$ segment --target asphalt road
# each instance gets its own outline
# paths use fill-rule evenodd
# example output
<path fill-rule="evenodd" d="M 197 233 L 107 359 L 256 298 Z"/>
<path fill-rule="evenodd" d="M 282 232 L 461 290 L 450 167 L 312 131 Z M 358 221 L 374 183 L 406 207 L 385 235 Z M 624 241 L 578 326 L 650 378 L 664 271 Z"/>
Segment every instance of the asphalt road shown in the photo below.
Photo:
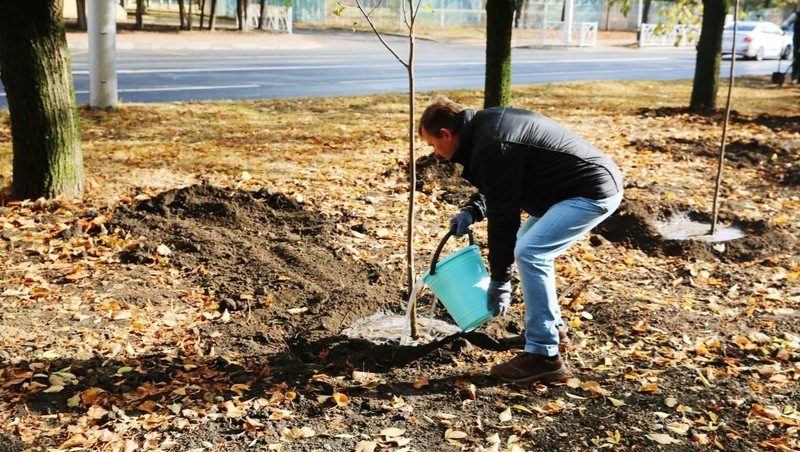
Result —
<path fill-rule="evenodd" d="M 123 102 L 152 102 L 221 99 L 253 99 L 353 95 L 408 91 L 408 79 L 404 67 L 370 34 L 333 33 L 313 36 L 315 47 L 293 49 L 176 49 L 172 48 L 120 49 L 117 53 L 119 99 Z M 658 48 L 644 49 L 620 47 L 574 48 L 534 48 L 518 47 L 512 51 L 512 84 L 529 84 L 585 80 L 660 80 L 693 78 L 695 53 L 693 49 Z M 451 89 L 483 89 L 485 49 L 477 44 L 451 44 L 419 40 L 416 47 L 415 74 L 417 92 Z M 74 80 L 78 103 L 88 103 L 89 76 L 87 50 L 72 51 Z M 770 74 L 777 68 L 777 61 L 736 61 L 736 75 Z M 402 38 L 388 37 L 387 41 L 403 58 L 407 57 L 407 42 Z M 730 60 L 725 58 L 721 68 L 724 78 L 728 75 Z M 5 94 L 0 92 L 0 106 L 6 106 Z"/>

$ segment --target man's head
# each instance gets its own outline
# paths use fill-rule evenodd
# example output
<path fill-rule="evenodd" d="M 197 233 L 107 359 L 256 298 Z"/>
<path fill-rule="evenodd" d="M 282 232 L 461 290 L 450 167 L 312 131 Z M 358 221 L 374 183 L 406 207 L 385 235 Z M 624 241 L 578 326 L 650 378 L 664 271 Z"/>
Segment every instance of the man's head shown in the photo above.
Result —
<path fill-rule="evenodd" d="M 462 106 L 443 96 L 436 96 L 430 102 L 424 111 L 421 117 L 419 127 L 419 134 L 427 143 L 434 148 L 434 153 L 448 160 L 452 158 L 458 146 L 459 138 L 457 133 L 461 122 L 461 113 L 464 109 Z"/>

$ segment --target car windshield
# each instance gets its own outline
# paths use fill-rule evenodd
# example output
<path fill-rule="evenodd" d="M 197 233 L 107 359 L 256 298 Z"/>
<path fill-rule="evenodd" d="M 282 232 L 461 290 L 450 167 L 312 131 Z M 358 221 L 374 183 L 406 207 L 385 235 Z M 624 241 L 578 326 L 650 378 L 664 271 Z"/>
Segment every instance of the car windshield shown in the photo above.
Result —
<path fill-rule="evenodd" d="M 755 25 L 741 25 L 741 24 L 737 26 L 737 31 L 752 31 L 755 27 Z M 733 30 L 733 26 L 732 24 L 724 27 L 724 31 L 729 31 Z"/>

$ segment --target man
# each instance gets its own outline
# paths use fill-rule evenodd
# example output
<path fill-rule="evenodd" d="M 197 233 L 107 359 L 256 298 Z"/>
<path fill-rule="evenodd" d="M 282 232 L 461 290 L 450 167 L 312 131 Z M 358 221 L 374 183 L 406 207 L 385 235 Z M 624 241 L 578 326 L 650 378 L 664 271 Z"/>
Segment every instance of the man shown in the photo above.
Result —
<path fill-rule="evenodd" d="M 492 367 L 490 374 L 503 381 L 518 382 L 535 381 L 550 382 L 563 380 L 567 374 L 559 352 L 559 327 L 563 326 L 556 292 L 553 260 L 613 212 L 621 202 L 623 190 L 621 173 L 609 157 L 583 139 L 549 118 L 526 110 L 496 107 L 476 112 L 463 107 L 447 98 L 439 96 L 434 98 L 422 114 L 419 130 L 421 137 L 443 158 L 464 165 L 463 177 L 479 190 L 450 221 L 451 229 L 457 236 L 463 235 L 472 223 L 488 218 L 488 239 L 491 282 L 489 286 L 487 302 L 496 315 L 504 315 L 510 304 L 512 263 L 517 262 L 525 308 L 525 349 L 509 361 Z M 528 212 L 529 218 L 521 226 L 521 211 Z"/>

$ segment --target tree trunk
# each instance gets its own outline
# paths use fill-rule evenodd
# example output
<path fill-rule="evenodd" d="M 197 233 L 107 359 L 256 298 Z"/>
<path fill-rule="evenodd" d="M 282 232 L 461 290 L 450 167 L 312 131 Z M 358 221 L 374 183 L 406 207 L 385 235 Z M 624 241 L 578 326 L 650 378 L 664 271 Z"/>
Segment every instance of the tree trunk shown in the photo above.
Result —
<path fill-rule="evenodd" d="M 186 28 L 185 6 L 185 0 L 178 0 L 179 10 L 180 25 L 179 26 L 180 30 L 185 30 Z"/>
<path fill-rule="evenodd" d="M 200 11 L 200 17 L 199 30 L 203 30 L 204 26 L 205 12 L 206 0 L 201 0 L 199 5 Z"/>
<path fill-rule="evenodd" d="M 136 0 L 135 26 L 135 30 L 143 30 L 143 16 L 145 9 L 145 0 Z"/>
<path fill-rule="evenodd" d="M 514 0 L 487 0 L 486 4 L 487 20 L 486 62 L 484 108 L 509 105 L 511 94 L 511 45 L 512 29 L 515 6 Z"/>
<path fill-rule="evenodd" d="M 86 0 L 76 0 L 77 18 L 77 22 L 78 26 L 81 30 L 86 31 L 87 29 L 86 3 Z"/>
<path fill-rule="evenodd" d="M 188 8 L 187 21 L 187 30 L 191 31 L 193 26 L 192 24 L 193 20 L 192 16 L 193 10 L 192 12 L 192 7 L 195 0 L 189 0 Z"/>
<path fill-rule="evenodd" d="M 77 197 L 82 195 L 84 179 L 80 137 L 69 56 L 63 20 L 63 0 L 35 1 L 0 0 L 0 77 L 5 89 L 10 117 L 13 153 L 12 196 L 17 199 L 32 199 L 62 195 Z"/>
<path fill-rule="evenodd" d="M 651 6 L 651 0 L 645 0 L 643 1 L 643 5 L 642 22 L 645 23 L 649 23 L 649 14 Z"/>
<path fill-rule="evenodd" d="M 216 16 L 216 12 L 217 0 L 211 0 L 209 15 L 209 30 L 212 31 L 215 29 Z"/>
<path fill-rule="evenodd" d="M 265 30 L 266 28 L 266 22 L 267 0 L 261 0 L 260 7 L 260 14 L 258 22 L 258 29 L 261 30 Z"/>
<path fill-rule="evenodd" d="M 793 43 L 793 68 L 791 76 L 792 80 L 796 81 L 800 83 L 800 9 L 796 9 L 795 12 L 794 28 Z"/>
<path fill-rule="evenodd" d="M 719 82 L 719 73 L 721 62 L 721 54 L 722 36 L 725 18 L 729 8 L 726 0 L 703 0 L 703 16 L 701 32 L 697 48 L 696 65 L 693 86 L 690 103 L 690 108 L 695 110 L 716 107 L 716 100 Z"/>
<path fill-rule="evenodd" d="M 238 30 L 243 32 L 247 32 L 249 28 L 247 21 L 247 10 L 248 4 L 247 0 L 237 0 L 237 10 L 238 26 Z"/>

